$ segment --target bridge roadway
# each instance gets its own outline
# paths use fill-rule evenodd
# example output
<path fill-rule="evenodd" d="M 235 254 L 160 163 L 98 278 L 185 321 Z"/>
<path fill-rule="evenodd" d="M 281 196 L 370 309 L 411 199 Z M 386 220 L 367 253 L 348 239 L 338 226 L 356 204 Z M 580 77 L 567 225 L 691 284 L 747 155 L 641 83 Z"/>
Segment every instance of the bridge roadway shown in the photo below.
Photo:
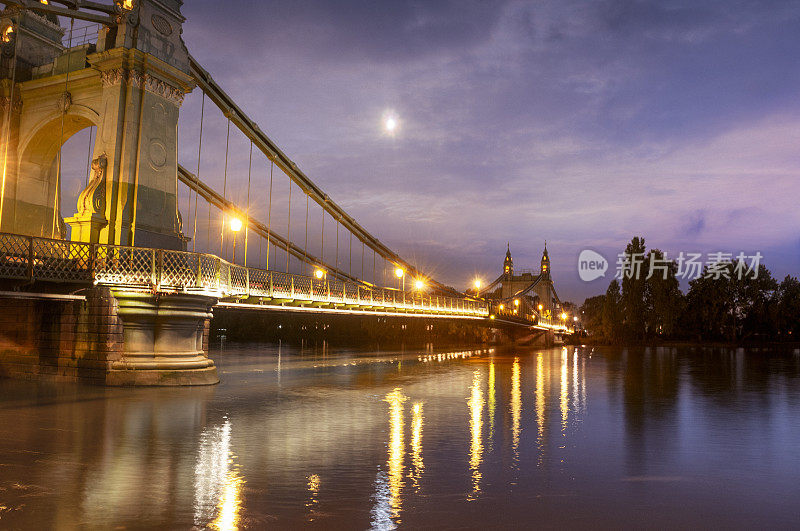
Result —
<path fill-rule="evenodd" d="M 212 297 L 227 306 L 236 304 L 244 308 L 270 308 L 276 310 L 314 311 L 344 313 L 392 313 L 407 316 L 443 317 L 465 319 L 489 319 L 489 306 L 480 300 L 408 292 L 335 279 L 322 279 L 237 265 L 213 255 L 180 251 L 77 242 L 0 233 L 0 278 L 4 279 L 67 284 L 101 285 L 133 291 L 170 294 L 181 293 Z"/>
<path fill-rule="evenodd" d="M 181 293 L 199 295 L 216 299 L 220 307 L 237 307 L 241 309 L 367 315 L 371 314 L 475 320 L 491 320 L 499 326 L 515 326 L 565 332 L 567 327 L 504 314 L 485 300 L 424 294 L 335 279 L 319 279 L 312 277 L 237 265 L 210 254 L 147 248 L 96 244 L 0 233 L 0 275 L 2 279 L 75 285 L 103 285 L 128 291 L 167 294 Z"/>

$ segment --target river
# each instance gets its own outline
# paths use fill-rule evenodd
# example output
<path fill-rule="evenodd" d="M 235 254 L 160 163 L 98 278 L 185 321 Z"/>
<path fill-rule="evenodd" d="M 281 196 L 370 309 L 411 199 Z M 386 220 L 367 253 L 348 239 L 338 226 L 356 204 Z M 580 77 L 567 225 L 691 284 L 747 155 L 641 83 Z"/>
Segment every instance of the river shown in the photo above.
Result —
<path fill-rule="evenodd" d="M 388 351 L 376 352 L 280 347 L 276 345 L 218 345 L 213 351 L 222 382 L 215 387 L 119 389 L 0 380 L 0 528 L 207 528 L 220 529 L 315 526 L 357 529 L 407 527 L 477 528 L 534 526 L 551 528 L 646 527 L 798 527 L 800 517 L 800 351 L 695 348 L 631 349 L 591 347 Z"/>

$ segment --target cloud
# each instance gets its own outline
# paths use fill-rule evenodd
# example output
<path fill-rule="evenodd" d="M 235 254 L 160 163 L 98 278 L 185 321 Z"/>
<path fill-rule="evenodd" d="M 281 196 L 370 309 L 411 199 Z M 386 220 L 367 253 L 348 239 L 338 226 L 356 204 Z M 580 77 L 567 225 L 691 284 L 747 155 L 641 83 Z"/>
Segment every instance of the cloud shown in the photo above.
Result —
<path fill-rule="evenodd" d="M 560 294 L 575 299 L 589 294 L 578 281 L 573 258 L 585 246 L 614 254 L 636 233 L 661 249 L 749 247 L 794 248 L 799 221 L 796 205 L 800 159 L 797 154 L 800 126 L 800 71 L 795 67 L 800 9 L 793 3 L 729 2 L 554 1 L 532 2 L 214 2 L 197 0 L 183 5 L 188 19 L 183 33 L 190 50 L 245 110 L 318 185 L 380 239 L 441 271 L 446 282 L 461 286 L 478 270 L 489 276 L 499 268 L 508 239 L 522 267 L 536 267 L 543 239 L 547 238 Z M 203 175 L 221 188 L 225 120 L 207 108 L 212 123 L 205 126 Z M 188 97 L 181 118 L 181 161 L 195 166 L 200 95 Z M 243 197 L 242 177 L 247 171 L 247 143 L 238 137 L 230 164 L 238 197 Z M 381 134 L 380 116 L 388 107 L 397 111 L 403 126 L 394 139 Z M 261 159 L 254 167 L 261 198 L 269 169 Z M 776 268 L 785 271 L 797 265 L 780 253 Z"/>

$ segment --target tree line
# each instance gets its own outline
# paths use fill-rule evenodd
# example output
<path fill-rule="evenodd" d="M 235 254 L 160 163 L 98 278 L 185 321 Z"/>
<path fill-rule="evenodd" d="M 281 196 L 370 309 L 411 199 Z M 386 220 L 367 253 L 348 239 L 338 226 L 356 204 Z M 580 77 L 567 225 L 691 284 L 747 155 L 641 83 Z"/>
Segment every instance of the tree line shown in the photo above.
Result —
<path fill-rule="evenodd" d="M 646 250 L 644 237 L 634 237 L 626 247 L 624 255 L 630 273 L 635 261 L 638 274 L 623 274 L 611 281 L 605 294 L 586 299 L 581 308 L 584 327 L 592 337 L 601 342 L 636 342 L 660 339 L 708 341 L 797 341 L 800 334 L 800 280 L 788 275 L 779 283 L 764 265 L 759 263 L 749 274 L 742 275 L 740 260 L 732 259 L 705 265 L 697 278 L 690 280 L 688 290 L 684 295 L 679 286 L 677 261 L 665 259 L 664 253 L 658 249 Z M 651 264 L 659 264 L 658 271 L 651 271 Z"/>

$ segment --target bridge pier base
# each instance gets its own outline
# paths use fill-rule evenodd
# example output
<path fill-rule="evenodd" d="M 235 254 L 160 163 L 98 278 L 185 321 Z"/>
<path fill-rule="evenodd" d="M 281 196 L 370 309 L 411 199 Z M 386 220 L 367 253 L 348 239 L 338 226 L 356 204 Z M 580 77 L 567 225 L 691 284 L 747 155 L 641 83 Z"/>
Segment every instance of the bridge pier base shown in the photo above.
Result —
<path fill-rule="evenodd" d="M 113 386 L 167 386 L 216 384 L 219 380 L 215 365 L 208 357 L 208 338 L 213 298 L 187 294 L 155 294 L 94 287 L 81 291 L 82 295 L 0 291 L 0 305 L 6 310 L 0 313 L 0 377 L 56 381 L 71 381 Z"/>
<path fill-rule="evenodd" d="M 164 386 L 217 384 L 219 380 L 215 365 L 208 357 L 208 340 L 212 306 L 216 301 L 210 297 L 186 294 L 156 294 L 114 290 L 113 295 L 117 302 L 117 313 L 122 326 L 123 341 L 121 358 L 110 363 L 105 385 L 118 386 Z"/>

